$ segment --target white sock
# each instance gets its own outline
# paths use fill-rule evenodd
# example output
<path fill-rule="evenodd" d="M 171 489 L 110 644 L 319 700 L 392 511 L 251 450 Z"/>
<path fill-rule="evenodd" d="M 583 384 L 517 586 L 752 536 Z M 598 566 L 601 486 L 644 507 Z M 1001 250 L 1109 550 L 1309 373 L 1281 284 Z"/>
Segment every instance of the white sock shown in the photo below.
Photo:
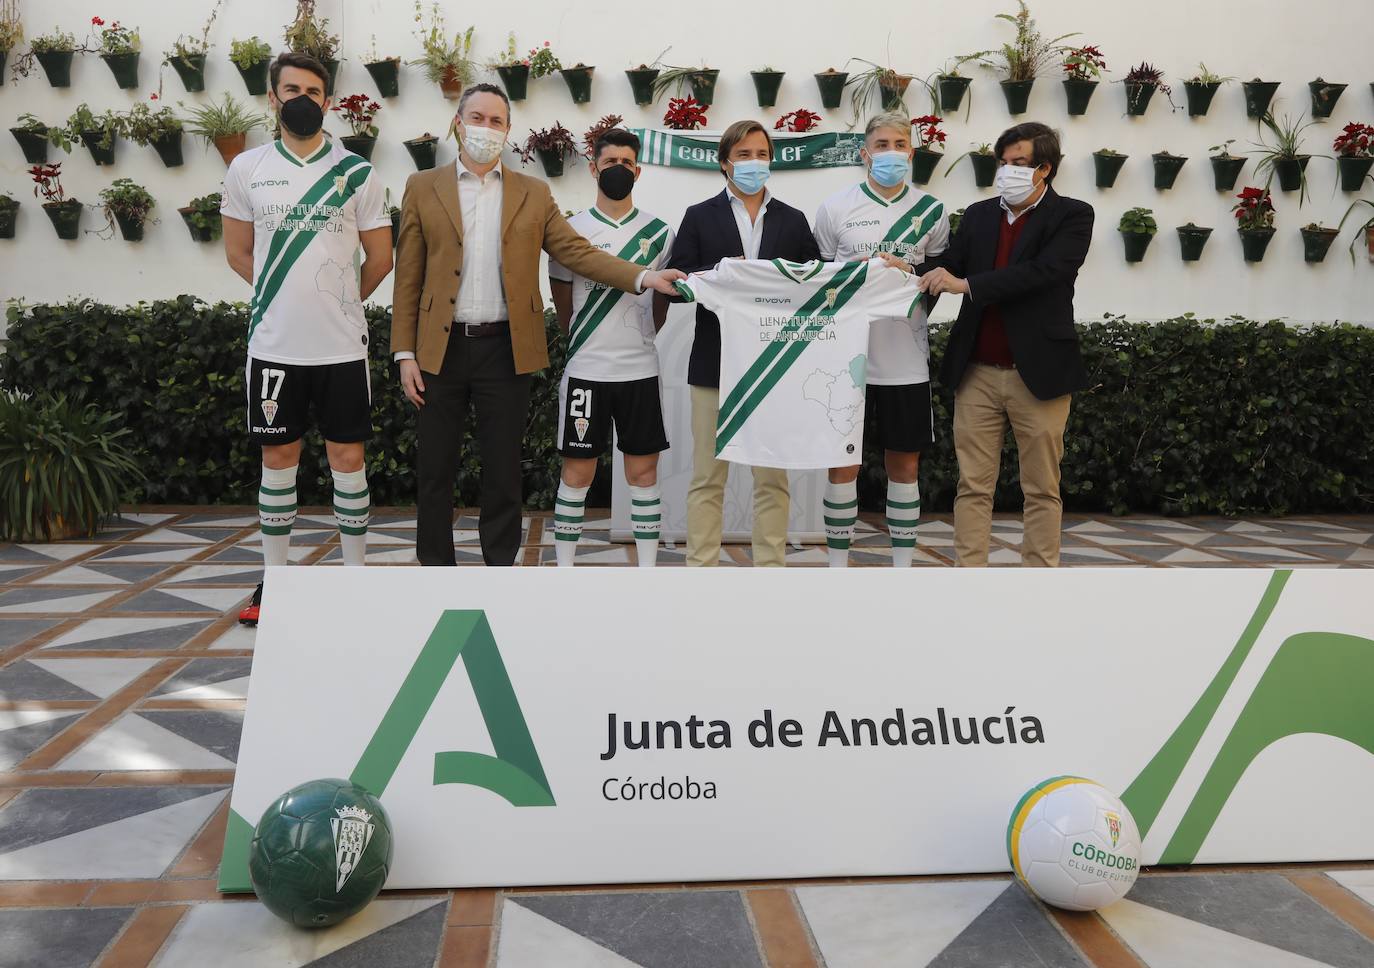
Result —
<path fill-rule="evenodd" d="M 297 493 L 296 488 L 297 466 L 283 469 L 272 469 L 263 465 L 259 494 L 259 517 L 265 566 L 285 565 L 288 561 L 290 534 L 297 512 Z"/>
<path fill-rule="evenodd" d="M 334 512 L 339 531 L 344 564 L 350 566 L 361 566 L 365 564 L 367 533 L 370 516 L 370 494 L 364 469 L 353 472 L 343 472 L 332 469 Z"/>
<path fill-rule="evenodd" d="M 655 567 L 661 528 L 661 493 L 659 485 L 655 484 L 645 487 L 630 486 L 632 526 L 637 550 L 638 563 L 640 567 Z"/>
<path fill-rule="evenodd" d="M 556 558 L 558 566 L 573 566 L 577 544 L 582 534 L 585 509 L 585 499 L 590 487 L 575 488 L 560 479 L 554 511 L 554 522 Z"/>
<path fill-rule="evenodd" d="M 846 483 L 827 483 L 823 504 L 823 512 L 829 561 L 830 567 L 848 567 L 849 549 L 857 517 L 857 480 Z"/>
<path fill-rule="evenodd" d="M 915 483 L 899 483 L 888 481 L 886 516 L 891 542 L 894 567 L 909 567 L 912 563 L 917 542 L 917 527 L 920 516 L 919 484 Z"/>

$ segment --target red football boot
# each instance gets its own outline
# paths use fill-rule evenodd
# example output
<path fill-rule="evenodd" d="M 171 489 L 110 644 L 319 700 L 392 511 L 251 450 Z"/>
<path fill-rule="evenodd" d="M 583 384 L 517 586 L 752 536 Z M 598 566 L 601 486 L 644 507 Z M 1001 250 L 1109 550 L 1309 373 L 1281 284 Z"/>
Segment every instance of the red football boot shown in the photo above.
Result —
<path fill-rule="evenodd" d="M 259 619 L 263 584 L 259 583 L 249 603 L 240 610 L 238 617 L 238 622 L 244 625 L 254 627 L 258 624 Z"/>

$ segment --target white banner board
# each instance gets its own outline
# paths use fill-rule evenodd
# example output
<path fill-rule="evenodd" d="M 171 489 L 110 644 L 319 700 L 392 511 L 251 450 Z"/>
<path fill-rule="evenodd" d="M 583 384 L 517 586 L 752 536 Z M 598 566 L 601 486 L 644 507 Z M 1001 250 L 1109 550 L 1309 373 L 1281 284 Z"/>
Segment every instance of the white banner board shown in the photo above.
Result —
<path fill-rule="evenodd" d="M 287 567 L 269 570 L 221 873 L 223 890 L 248 890 L 247 853 L 253 824 L 275 797 L 310 778 L 349 777 L 381 796 L 393 824 L 396 850 L 389 888 L 607 883 L 1006 871 L 1005 832 L 1009 813 L 1025 789 L 1054 774 L 1083 774 L 1122 794 L 1145 837 L 1145 863 L 1342 860 L 1374 858 L 1374 828 L 1354 819 L 1374 793 L 1374 573 L 1359 571 L 1088 569 L 1054 570 L 534 570 Z"/>

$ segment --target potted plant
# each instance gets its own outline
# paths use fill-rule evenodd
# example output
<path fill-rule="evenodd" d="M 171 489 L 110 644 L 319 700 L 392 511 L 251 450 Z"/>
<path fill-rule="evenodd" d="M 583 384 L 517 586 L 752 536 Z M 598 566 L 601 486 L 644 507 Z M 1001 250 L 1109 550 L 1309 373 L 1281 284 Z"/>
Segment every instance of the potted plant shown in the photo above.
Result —
<path fill-rule="evenodd" d="M 507 48 L 493 57 L 486 66 L 497 74 L 511 102 L 526 100 L 530 71 L 529 58 L 520 56 L 517 52 L 515 32 L 509 32 Z"/>
<path fill-rule="evenodd" d="M 627 69 L 625 73 L 632 90 L 632 94 L 635 104 L 641 106 L 648 106 L 652 104 L 655 98 L 654 84 L 661 72 L 659 68 L 642 63 L 635 68 Z"/>
<path fill-rule="evenodd" d="M 882 111 L 894 111 L 903 110 L 905 106 L 904 96 L 914 76 L 858 58 L 851 58 L 846 67 L 854 61 L 867 66 L 863 71 L 848 74 L 845 86 L 852 88 L 851 97 L 852 113 L 850 127 L 859 123 L 870 109 L 869 104 L 877 95 Z"/>
<path fill-rule="evenodd" d="M 1229 139 L 1222 144 L 1208 148 L 1209 158 L 1214 174 L 1215 190 L 1228 192 L 1232 191 L 1246 160 L 1244 156 L 1230 154 L 1229 146 L 1234 143 L 1234 139 Z"/>
<path fill-rule="evenodd" d="M 211 102 L 188 110 L 186 128 L 191 134 L 199 136 L 208 144 L 213 143 L 227 166 L 240 153 L 245 149 L 247 133 L 259 127 L 268 128 L 269 120 L 265 114 L 251 113 L 226 91 L 222 103 Z"/>
<path fill-rule="evenodd" d="M 912 175 L 914 183 L 925 186 L 944 155 L 941 149 L 946 141 L 946 133 L 940 129 L 941 118 L 933 115 L 913 118 L 911 124 L 916 135 L 912 163 Z"/>
<path fill-rule="evenodd" d="M 1108 148 L 1103 148 L 1093 153 L 1095 174 L 1095 183 L 1097 188 L 1103 189 L 1112 187 L 1121 169 L 1129 156 Z"/>
<path fill-rule="evenodd" d="M 963 64 L 975 58 L 967 55 L 950 59 L 945 66 L 936 76 L 936 87 L 940 110 L 946 116 L 958 110 L 971 83 L 971 78 L 961 73 L 960 69 Z"/>
<path fill-rule="evenodd" d="M 423 53 L 421 57 L 409 62 L 412 66 L 421 67 L 430 81 L 439 85 L 445 99 L 455 100 L 460 97 L 463 89 L 474 78 L 474 64 L 471 54 L 473 27 L 449 37 L 443 16 L 437 2 L 432 2 L 430 8 L 428 28 L 417 34 Z M 417 24 L 422 20 L 423 12 L 420 0 L 415 1 L 415 17 Z"/>
<path fill-rule="evenodd" d="M 47 125 L 32 114 L 27 113 L 18 117 L 16 126 L 9 129 L 20 145 L 27 163 L 33 165 L 45 164 L 47 160 L 47 150 L 49 145 L 57 147 L 69 154 L 72 147 L 70 136 L 64 127 Z"/>
<path fill-rule="evenodd" d="M 15 229 L 17 213 L 20 203 L 7 192 L 0 194 L 0 239 L 13 239 L 15 235 Z"/>
<path fill-rule="evenodd" d="M 193 241 L 200 242 L 218 241 L 222 237 L 221 194 L 217 192 L 212 194 L 192 199 L 188 205 L 177 209 L 187 227 Z"/>
<path fill-rule="evenodd" d="M 766 65 L 761 69 L 750 72 L 756 91 L 758 105 L 762 108 L 770 108 L 775 107 L 784 72 Z"/>
<path fill-rule="evenodd" d="M 404 145 L 415 165 L 417 170 L 426 170 L 434 168 L 436 164 L 438 138 L 431 133 L 427 132 L 421 137 L 405 141 Z"/>
<path fill-rule="evenodd" d="M 1301 114 L 1296 122 L 1287 115 L 1281 123 L 1275 119 L 1272 114 L 1266 113 L 1260 121 L 1272 137 L 1272 143 L 1268 138 L 1256 145 L 1260 158 L 1256 168 L 1257 177 L 1268 173 L 1267 186 L 1277 175 L 1281 191 L 1300 191 L 1300 206 L 1306 197 L 1306 184 L 1305 171 L 1311 156 L 1301 152 L 1301 136 L 1303 131 L 1316 123 L 1309 121 L 1304 124 Z"/>
<path fill-rule="evenodd" d="M 35 184 L 34 195 L 44 199 L 42 206 L 53 226 L 59 239 L 74 240 L 78 237 L 83 205 L 77 199 L 67 197 L 60 181 L 62 163 L 58 162 L 50 165 L 37 165 L 30 168 L 29 173 Z"/>
<path fill-rule="evenodd" d="M 1165 150 L 1152 155 L 1154 170 L 1154 187 L 1158 190 L 1167 190 L 1173 187 L 1179 172 L 1187 160 L 1187 156 L 1176 156 Z"/>
<path fill-rule="evenodd" d="M 1322 226 L 1319 222 L 1313 222 L 1301 228 L 1300 233 L 1303 241 L 1304 261 L 1308 263 L 1319 263 L 1323 261 L 1331 245 L 1339 233 L 1339 229 Z"/>
<path fill-rule="evenodd" d="M 1216 93 L 1222 84 L 1233 80 L 1233 78 L 1219 76 L 1210 71 L 1204 63 L 1199 63 L 1199 70 L 1194 76 L 1184 81 L 1184 88 L 1189 118 L 1205 116 Z"/>
<path fill-rule="evenodd" d="M 680 67 L 665 64 L 652 84 L 655 100 L 671 87 L 676 91 L 680 91 L 683 84 L 687 84 L 691 92 L 691 100 L 704 108 L 712 105 L 719 74 L 719 69 L 705 67 Z"/>
<path fill-rule="evenodd" d="M 201 92 L 205 90 L 205 69 L 208 52 L 211 46 L 208 40 L 208 36 L 223 0 L 216 0 L 199 38 L 183 35 L 179 36 L 174 42 L 171 50 L 165 52 L 164 62 L 172 67 L 182 81 L 185 90 L 189 93 Z"/>
<path fill-rule="evenodd" d="M 97 16 L 90 21 L 99 36 L 97 49 L 102 60 L 109 66 L 118 86 L 124 90 L 138 87 L 138 66 L 140 57 L 141 41 L 137 29 L 124 27 L 117 20 L 109 24 Z"/>
<path fill-rule="evenodd" d="M 1147 208 L 1136 207 L 1127 210 L 1119 220 L 1118 229 L 1123 239 L 1125 250 L 1125 260 L 1128 264 L 1141 262 L 1152 239 L 1157 232 L 1157 225 L 1151 210 Z"/>
<path fill-rule="evenodd" d="M 339 66 L 338 53 L 341 38 L 328 32 L 329 19 L 316 17 L 316 0 L 297 0 L 296 19 L 284 28 L 284 38 L 287 48 L 295 52 L 310 54 L 322 63 L 328 73 L 326 96 L 332 97 L 337 79 Z"/>
<path fill-rule="evenodd" d="M 67 136 L 74 141 L 78 138 L 89 150 L 96 166 L 113 165 L 115 160 L 115 149 L 118 137 L 124 131 L 124 117 L 113 110 L 108 110 L 96 116 L 87 104 L 83 102 L 67 120 Z"/>
<path fill-rule="evenodd" d="M 182 141 L 183 137 L 183 122 L 166 105 L 154 112 L 147 104 L 142 102 L 135 105 L 124 118 L 126 136 L 135 143 L 144 146 L 152 146 L 166 167 L 180 167 L 183 163 Z"/>
<path fill-rule="evenodd" d="M 1211 227 L 1200 227 L 1190 221 L 1185 225 L 1176 228 L 1180 244 L 1181 257 L 1183 262 L 1194 262 L 1199 261 L 1205 245 L 1213 230 Z"/>
<path fill-rule="evenodd" d="M 588 103 L 590 99 L 592 78 L 595 67 L 586 65 L 580 61 L 572 67 L 561 67 L 560 72 L 569 90 L 573 103 L 577 104 Z"/>
<path fill-rule="evenodd" d="M 1066 94 L 1069 116 L 1083 116 L 1098 84 L 1102 72 L 1106 67 L 1106 62 L 1099 48 L 1094 45 L 1068 49 L 1062 65 L 1066 75 L 1063 84 Z"/>
<path fill-rule="evenodd" d="M 1339 174 L 1341 191 L 1349 192 L 1360 191 L 1374 164 L 1374 125 L 1351 122 L 1345 126 L 1341 134 L 1333 142 Z"/>
<path fill-rule="evenodd" d="M 18 59 L 13 72 L 20 76 L 29 76 L 34 60 L 42 67 L 51 87 L 58 88 L 70 87 L 71 66 L 74 54 L 79 50 L 84 53 L 89 51 L 83 46 L 78 48 L 74 35 L 55 28 L 51 33 L 37 36 L 30 42 L 30 51 Z"/>
<path fill-rule="evenodd" d="M 996 18 L 1012 24 L 1016 33 L 1012 43 L 1004 43 L 1000 49 L 984 51 L 968 56 L 989 68 L 1004 74 L 1001 84 L 1010 115 L 1025 114 L 1034 80 L 1052 64 L 1061 58 L 1066 49 L 1060 42 L 1078 34 L 1072 32 L 1049 40 L 1041 34 L 1024 1 L 1018 0 L 1018 12 L 1014 14 L 997 14 Z"/>
<path fill-rule="evenodd" d="M 1313 118 L 1329 118 L 1338 100 L 1348 85 L 1344 83 L 1328 82 L 1319 76 L 1316 80 L 1309 82 Z"/>
<path fill-rule="evenodd" d="M 133 433 L 125 426 L 126 414 L 99 412 L 94 406 L 71 403 L 65 397 L 0 391 L 0 495 L 0 541 L 13 542 L 53 541 L 84 535 L 93 536 L 103 521 L 116 512 L 130 485 L 142 478 L 141 465 L 127 441 Z"/>
<path fill-rule="evenodd" d="M 998 160 L 993 153 L 991 143 L 975 143 L 972 149 L 959 157 L 946 170 L 946 177 L 963 159 L 968 159 L 974 173 L 976 187 L 983 188 L 991 187 L 994 183 Z"/>
<path fill-rule="evenodd" d="M 1270 193 L 1267 188 L 1246 187 L 1237 196 L 1238 202 L 1233 208 L 1237 221 L 1237 227 L 1241 240 L 1246 262 L 1260 262 L 1275 231 L 1273 225 L 1275 214 Z"/>
<path fill-rule="evenodd" d="M 1275 81 L 1264 81 L 1258 78 L 1241 82 L 1244 93 L 1247 117 L 1253 119 L 1260 119 L 1269 112 L 1269 106 L 1281 82 Z"/>
<path fill-rule="evenodd" d="M 1370 216 L 1358 229 L 1349 246 L 1349 251 L 1353 265 L 1355 257 L 1355 248 L 1362 236 L 1368 251 L 1369 262 L 1374 263 L 1374 215 Z M 1374 211 L 1374 200 L 1360 198 L 1351 203 L 1338 226 L 1338 230 L 1344 227 L 1345 221 L 1361 206 L 1366 206 Z"/>
<path fill-rule="evenodd" d="M 694 98 L 671 98 L 663 119 L 664 127 L 674 130 L 693 130 L 707 126 L 707 108 L 697 103 Z"/>
<path fill-rule="evenodd" d="M 822 107 L 826 109 L 837 109 L 840 105 L 847 80 L 849 76 L 847 72 L 835 70 L 832 66 L 814 75 L 819 91 Z"/>
<path fill-rule="evenodd" d="M 1163 80 L 1163 71 L 1146 62 L 1130 69 L 1123 80 L 1127 98 L 1127 116 L 1143 116 L 1156 90 L 1162 90 L 1172 103 L 1170 87 Z"/>
<path fill-rule="evenodd" d="M 230 58 L 241 76 L 250 95 L 266 95 L 272 52 L 271 46 L 259 37 L 255 35 L 247 40 L 232 40 L 230 48 Z"/>
<path fill-rule="evenodd" d="M 774 130 L 780 130 L 792 133 L 805 133 L 817 127 L 821 119 L 819 115 L 804 108 L 800 108 L 785 114 L 778 118 L 774 126 Z"/>
<path fill-rule="evenodd" d="M 399 69 L 401 61 L 400 56 L 382 57 L 377 52 L 375 33 L 372 38 L 368 60 L 363 65 L 373 80 L 380 94 L 384 99 L 399 96 Z"/>
<path fill-rule="evenodd" d="M 566 156 L 577 154 L 576 144 L 570 131 L 555 121 L 551 127 L 537 131 L 533 130 L 522 147 L 517 150 L 523 164 L 528 164 L 534 156 L 538 156 L 548 178 L 560 177 L 564 171 L 564 160 Z"/>
<path fill-rule="evenodd" d="M 351 134 L 340 139 L 345 148 L 369 161 L 376 143 L 378 129 L 374 123 L 376 114 L 382 107 L 363 94 L 355 94 L 341 99 L 332 107 L 332 111 L 339 114 L 350 127 Z"/>
<path fill-rule="evenodd" d="M 8 54 L 22 42 L 24 36 L 22 22 L 19 11 L 18 0 L 0 0 L 0 85 L 3 85 L 3 76 Z"/>
<path fill-rule="evenodd" d="M 624 119 L 621 115 L 609 114 L 602 117 L 585 132 L 582 137 L 583 150 L 582 155 L 589 160 L 593 160 L 597 142 L 604 133 L 621 125 Z"/>
<path fill-rule="evenodd" d="M 131 242 L 142 241 L 144 233 L 144 225 L 155 201 L 146 189 L 127 178 L 120 178 L 99 193 L 108 223 L 117 225 L 124 240 Z"/>

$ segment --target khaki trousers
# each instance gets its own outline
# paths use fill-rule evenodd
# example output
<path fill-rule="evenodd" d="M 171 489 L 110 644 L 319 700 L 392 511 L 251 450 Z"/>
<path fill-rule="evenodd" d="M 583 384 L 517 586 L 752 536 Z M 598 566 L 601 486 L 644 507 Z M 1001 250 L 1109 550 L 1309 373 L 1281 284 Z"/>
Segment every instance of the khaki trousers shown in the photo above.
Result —
<path fill-rule="evenodd" d="M 955 394 L 953 428 L 959 478 L 954 508 L 954 543 L 958 566 L 987 566 L 994 496 L 1007 424 L 1011 424 L 1017 447 L 1024 504 L 1024 525 L 1021 549 L 1023 566 L 1058 567 L 1062 510 L 1060 475 L 1064 432 L 1070 408 L 1071 394 L 1043 401 L 1029 391 L 1017 371 L 975 363 L 970 365 Z"/>
<path fill-rule="evenodd" d="M 718 564 L 722 540 L 724 492 L 731 463 L 715 458 L 715 436 L 719 399 L 718 388 L 691 386 L 691 422 L 693 441 L 693 471 L 687 499 L 687 565 L 692 566 L 714 566 Z M 784 567 L 789 511 L 788 475 L 786 469 L 753 467 L 754 494 L 754 519 L 752 537 L 752 556 L 755 567 Z"/>

